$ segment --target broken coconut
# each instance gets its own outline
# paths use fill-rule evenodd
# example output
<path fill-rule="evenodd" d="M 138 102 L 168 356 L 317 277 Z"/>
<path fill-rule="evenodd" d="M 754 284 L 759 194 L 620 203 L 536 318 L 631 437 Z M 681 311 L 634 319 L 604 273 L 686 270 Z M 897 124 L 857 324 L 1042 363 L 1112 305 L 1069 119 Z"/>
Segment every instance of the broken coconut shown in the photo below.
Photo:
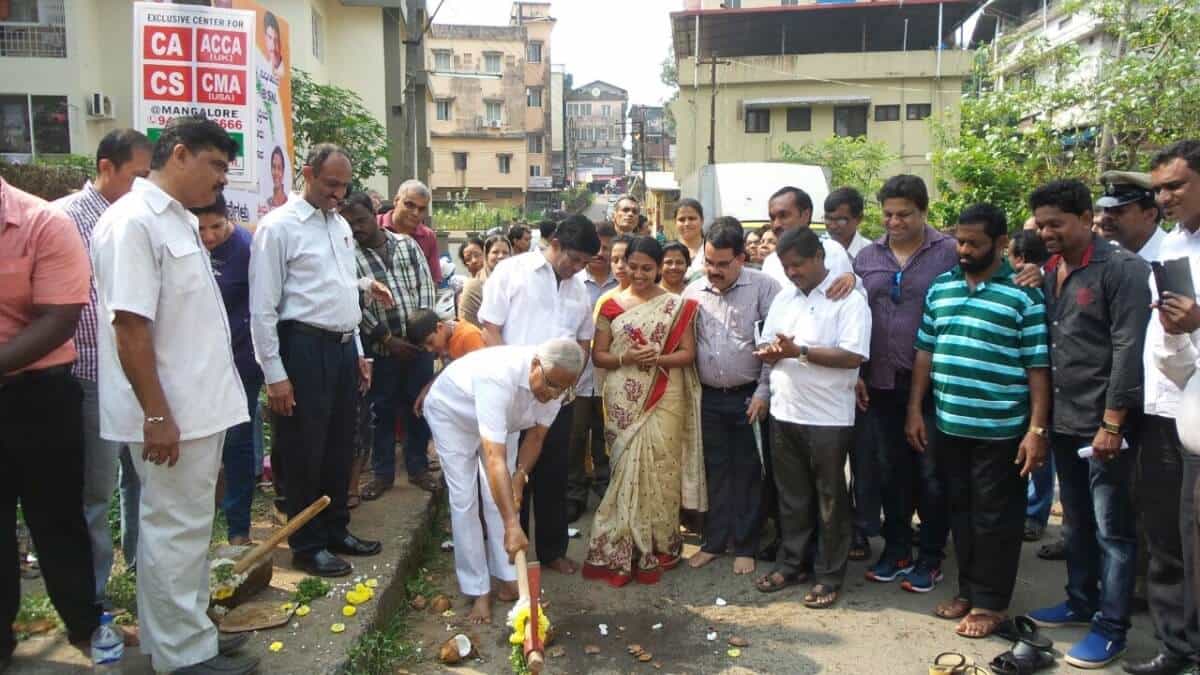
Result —
<path fill-rule="evenodd" d="M 439 650 L 439 659 L 443 664 L 452 665 L 458 663 L 471 655 L 474 649 L 471 641 L 465 634 L 457 634 L 442 644 Z"/>
<path fill-rule="evenodd" d="M 431 602 L 429 606 L 432 612 L 439 614 L 443 613 L 451 608 L 451 602 L 445 595 L 437 595 Z"/>
<path fill-rule="evenodd" d="M 418 594 L 411 599 L 410 604 L 412 608 L 419 611 L 425 609 L 428 604 L 428 600 L 422 595 Z"/>
<path fill-rule="evenodd" d="M 728 644 L 734 647 L 744 648 L 750 646 L 750 641 L 745 638 L 738 636 L 733 636 L 728 639 Z"/>
<path fill-rule="evenodd" d="M 588 655 L 598 655 L 601 651 L 600 647 L 596 645 L 589 644 L 584 647 L 584 652 Z"/>

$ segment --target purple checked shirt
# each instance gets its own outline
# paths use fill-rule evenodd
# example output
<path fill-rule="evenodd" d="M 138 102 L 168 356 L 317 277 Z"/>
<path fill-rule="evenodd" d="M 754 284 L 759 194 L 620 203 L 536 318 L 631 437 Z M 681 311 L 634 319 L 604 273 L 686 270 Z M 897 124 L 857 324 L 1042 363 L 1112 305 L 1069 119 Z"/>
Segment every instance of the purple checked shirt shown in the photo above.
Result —
<path fill-rule="evenodd" d="M 958 265 L 955 239 L 926 225 L 923 244 L 907 261 L 903 269 L 890 249 L 887 234 L 860 251 L 854 261 L 854 270 L 866 289 L 872 316 L 871 356 L 865 377 L 867 385 L 872 388 L 890 390 L 896 388 L 897 372 L 910 373 L 914 362 L 916 334 L 922 318 L 926 295 L 935 278 Z"/>

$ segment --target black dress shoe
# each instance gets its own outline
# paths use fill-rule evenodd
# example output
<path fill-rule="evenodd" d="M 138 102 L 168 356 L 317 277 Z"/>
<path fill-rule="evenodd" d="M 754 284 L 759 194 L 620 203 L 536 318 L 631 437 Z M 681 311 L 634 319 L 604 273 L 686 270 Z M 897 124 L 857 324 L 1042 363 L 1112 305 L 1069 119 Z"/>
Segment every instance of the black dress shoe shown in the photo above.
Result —
<path fill-rule="evenodd" d="M 353 568 L 349 563 L 336 556 L 328 550 L 323 549 L 314 553 L 304 554 L 294 554 L 293 563 L 296 567 L 313 576 L 326 577 L 336 577 L 345 576 L 351 573 Z"/>
<path fill-rule="evenodd" d="M 240 633 L 218 634 L 218 654 L 227 655 L 239 649 L 247 643 L 249 638 L 249 633 Z"/>
<path fill-rule="evenodd" d="M 1186 672 L 1192 664 L 1187 658 L 1178 655 L 1167 653 L 1159 653 L 1150 660 L 1142 662 L 1134 662 L 1126 661 L 1122 666 L 1125 672 L 1135 675 L 1176 675 Z"/>
<path fill-rule="evenodd" d="M 382 549 L 381 542 L 361 539 L 353 535 L 348 533 L 340 540 L 329 545 L 329 550 L 335 553 L 354 556 L 369 556 L 378 554 Z"/>

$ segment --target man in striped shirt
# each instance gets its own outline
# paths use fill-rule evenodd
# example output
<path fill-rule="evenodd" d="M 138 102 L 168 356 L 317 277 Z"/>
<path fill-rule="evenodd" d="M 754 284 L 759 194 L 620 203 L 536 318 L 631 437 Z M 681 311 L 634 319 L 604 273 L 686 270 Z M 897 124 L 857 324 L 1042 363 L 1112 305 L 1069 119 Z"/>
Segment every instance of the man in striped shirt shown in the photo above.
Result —
<path fill-rule="evenodd" d="M 89 303 L 82 307 L 74 338 L 77 356 L 71 372 L 83 390 L 83 412 L 85 447 L 84 514 L 92 544 L 97 600 L 102 601 L 113 561 L 113 545 L 108 522 L 110 500 L 116 487 L 122 444 L 101 439 L 97 387 L 97 329 L 95 280 L 91 284 Z M 130 191 L 135 178 L 148 176 L 152 145 L 146 136 L 134 129 L 118 129 L 110 132 L 101 139 L 96 152 L 96 177 L 79 190 L 52 203 L 73 219 L 90 257 L 93 228 L 108 206 Z M 123 547 L 127 565 L 134 565 L 136 544 L 138 490 L 123 490 L 122 517 Z M 138 484 L 130 464 L 125 479 Z"/>
<path fill-rule="evenodd" d="M 936 277 L 927 294 L 922 321 L 918 333 L 906 428 L 909 443 L 920 452 L 934 452 L 944 469 L 948 487 L 950 517 L 959 570 L 959 589 L 955 598 L 937 606 L 935 613 L 945 619 L 961 619 L 955 632 L 974 639 L 992 634 L 1004 619 L 1014 588 L 1023 534 L 1026 477 L 1046 460 L 1050 396 L 1049 357 L 1042 290 L 1016 285 L 1013 270 L 1001 253 L 1007 248 L 1007 223 L 1003 211 L 989 204 L 977 204 L 961 213 L 955 232 L 959 266 Z M 927 431 L 921 405 L 932 383 L 936 428 Z"/>

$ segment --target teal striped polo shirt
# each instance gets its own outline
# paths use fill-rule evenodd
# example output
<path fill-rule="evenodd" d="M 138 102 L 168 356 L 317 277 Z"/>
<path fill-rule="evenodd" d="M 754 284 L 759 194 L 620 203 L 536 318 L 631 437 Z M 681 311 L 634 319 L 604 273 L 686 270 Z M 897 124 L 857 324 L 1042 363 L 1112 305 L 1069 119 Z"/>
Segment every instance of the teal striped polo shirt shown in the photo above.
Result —
<path fill-rule="evenodd" d="M 927 293 L 922 322 L 917 334 L 916 349 L 932 353 L 933 389 L 938 429 L 950 435 L 987 440 L 1009 439 L 1022 436 L 1027 429 L 1030 410 L 1027 369 L 1049 367 L 1044 297 L 1040 289 L 1015 285 L 1012 267 L 1005 260 L 993 277 L 970 290 L 960 266 L 938 276 Z"/>

